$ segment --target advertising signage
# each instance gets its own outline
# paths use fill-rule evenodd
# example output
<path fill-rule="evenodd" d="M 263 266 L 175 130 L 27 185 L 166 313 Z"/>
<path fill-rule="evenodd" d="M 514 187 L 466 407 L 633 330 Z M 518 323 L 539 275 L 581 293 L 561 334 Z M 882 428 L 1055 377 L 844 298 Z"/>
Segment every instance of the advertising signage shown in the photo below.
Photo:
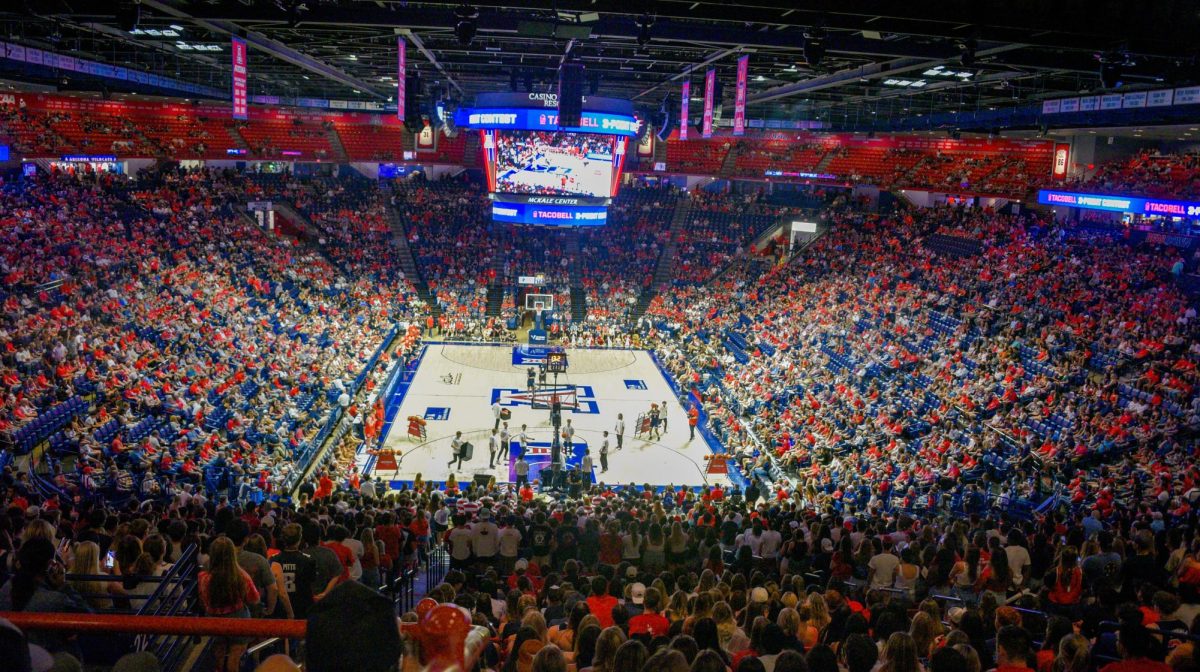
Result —
<path fill-rule="evenodd" d="M 632 116 L 586 111 L 581 115 L 580 126 L 565 129 L 558 126 L 558 111 L 512 108 L 467 108 L 458 110 L 455 119 L 459 126 L 480 129 L 510 129 L 577 132 L 627 136 L 632 137 L 637 135 L 638 121 Z"/>
<path fill-rule="evenodd" d="M 562 206 L 525 203 L 503 203 L 497 202 L 492 204 L 492 215 L 494 221 L 511 223 L 550 226 L 600 226 L 607 223 L 607 206 Z"/>
<path fill-rule="evenodd" d="M 1125 196 L 1081 193 L 1050 190 L 1040 190 L 1038 194 L 1038 202 L 1043 205 L 1074 207 L 1091 210 L 1172 217 L 1200 218 L 1200 202 L 1182 201 Z"/>

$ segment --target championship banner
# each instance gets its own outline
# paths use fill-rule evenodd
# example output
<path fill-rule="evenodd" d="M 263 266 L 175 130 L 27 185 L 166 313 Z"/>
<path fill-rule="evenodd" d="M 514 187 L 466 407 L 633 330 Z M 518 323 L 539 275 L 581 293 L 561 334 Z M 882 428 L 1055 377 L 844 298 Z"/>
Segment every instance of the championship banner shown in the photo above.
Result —
<path fill-rule="evenodd" d="M 397 118 L 403 120 L 405 117 L 406 87 L 406 40 L 402 37 L 397 37 L 398 57 L 398 64 L 397 87 L 396 99 L 397 105 Z"/>
<path fill-rule="evenodd" d="M 247 77 L 247 51 L 246 42 L 242 39 L 233 36 L 231 40 L 232 64 L 232 118 L 244 120 L 248 118 Z"/>
<path fill-rule="evenodd" d="M 679 137 L 680 140 L 687 140 L 688 136 L 690 87 L 690 80 L 685 79 L 682 85 L 681 96 L 681 107 Z"/>
<path fill-rule="evenodd" d="M 747 92 L 748 60 L 750 55 L 744 55 L 738 59 L 737 79 L 734 115 L 733 135 L 738 136 L 744 135 L 745 131 L 745 113 Z"/>
<path fill-rule="evenodd" d="M 704 104 L 702 122 L 702 138 L 711 138 L 713 131 L 713 114 L 715 91 L 715 85 L 716 69 L 710 69 L 706 72 L 705 79 L 705 87 Z"/>

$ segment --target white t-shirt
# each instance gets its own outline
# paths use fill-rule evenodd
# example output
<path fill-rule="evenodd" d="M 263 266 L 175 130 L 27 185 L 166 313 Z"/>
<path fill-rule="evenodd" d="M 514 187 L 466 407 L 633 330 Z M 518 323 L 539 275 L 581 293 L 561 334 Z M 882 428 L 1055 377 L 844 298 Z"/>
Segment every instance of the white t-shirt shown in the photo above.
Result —
<path fill-rule="evenodd" d="M 461 526 L 453 529 L 449 534 L 448 538 L 451 548 L 451 556 L 457 560 L 466 560 L 470 558 L 472 551 L 472 547 L 474 535 L 469 526 Z"/>
<path fill-rule="evenodd" d="M 499 530 L 495 524 L 490 522 L 485 522 L 472 525 L 474 535 L 472 544 L 475 555 L 480 558 L 489 558 L 494 556 L 497 551 Z"/>
<path fill-rule="evenodd" d="M 1005 551 L 1012 574 L 1012 579 L 1014 584 L 1019 586 L 1023 584 L 1022 568 L 1031 564 L 1031 558 L 1029 553 L 1024 547 L 1018 546 L 1006 546 Z"/>
<path fill-rule="evenodd" d="M 777 557 L 782 544 L 782 536 L 780 532 L 776 530 L 765 530 L 762 536 L 762 540 L 760 548 L 760 557 L 769 559 Z"/>
<path fill-rule="evenodd" d="M 892 585 L 895 572 L 900 564 L 900 559 L 895 555 L 889 552 L 883 552 L 872 557 L 867 565 L 875 571 L 871 583 L 872 588 L 890 587 Z"/>
<path fill-rule="evenodd" d="M 507 558 L 515 558 L 518 554 L 522 535 L 520 531 L 514 527 L 509 526 L 501 529 L 498 535 L 498 547 L 500 555 Z"/>

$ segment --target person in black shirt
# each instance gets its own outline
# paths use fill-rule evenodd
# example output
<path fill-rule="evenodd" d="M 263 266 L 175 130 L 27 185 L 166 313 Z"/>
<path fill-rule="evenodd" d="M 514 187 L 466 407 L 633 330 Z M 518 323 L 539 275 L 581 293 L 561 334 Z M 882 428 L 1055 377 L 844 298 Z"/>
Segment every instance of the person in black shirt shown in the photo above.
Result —
<path fill-rule="evenodd" d="M 532 554 L 532 561 L 540 567 L 547 566 L 549 561 L 553 536 L 553 532 L 546 523 L 544 513 L 538 512 L 535 524 L 528 531 L 527 537 L 530 541 L 530 546 Z"/>
<path fill-rule="evenodd" d="M 554 565 L 560 565 L 567 560 L 576 558 L 576 548 L 579 537 L 579 532 L 573 516 L 569 514 L 564 517 L 555 534 L 556 547 L 554 553 Z"/>
<path fill-rule="evenodd" d="M 279 540 L 284 549 L 272 558 L 272 564 L 280 565 L 284 581 L 284 586 L 293 607 L 294 618 L 302 620 L 307 618 L 308 611 L 314 601 L 311 587 L 315 578 L 316 568 L 315 560 L 308 554 L 300 550 L 302 538 L 302 528 L 297 524 L 288 524 L 281 531 Z"/>

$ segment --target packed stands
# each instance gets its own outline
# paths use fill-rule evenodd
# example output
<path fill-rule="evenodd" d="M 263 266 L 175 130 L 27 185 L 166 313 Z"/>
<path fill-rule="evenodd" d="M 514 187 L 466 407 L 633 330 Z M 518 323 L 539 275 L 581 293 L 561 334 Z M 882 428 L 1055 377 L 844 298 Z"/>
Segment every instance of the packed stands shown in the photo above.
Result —
<path fill-rule="evenodd" d="M 1115 194 L 1186 199 L 1195 198 L 1200 192 L 1200 154 L 1163 154 L 1144 150 L 1131 157 L 1114 160 L 1100 165 L 1093 174 L 1068 182 L 1069 187 L 1081 190 Z M 1056 187 L 1063 183 L 1057 182 Z"/>

